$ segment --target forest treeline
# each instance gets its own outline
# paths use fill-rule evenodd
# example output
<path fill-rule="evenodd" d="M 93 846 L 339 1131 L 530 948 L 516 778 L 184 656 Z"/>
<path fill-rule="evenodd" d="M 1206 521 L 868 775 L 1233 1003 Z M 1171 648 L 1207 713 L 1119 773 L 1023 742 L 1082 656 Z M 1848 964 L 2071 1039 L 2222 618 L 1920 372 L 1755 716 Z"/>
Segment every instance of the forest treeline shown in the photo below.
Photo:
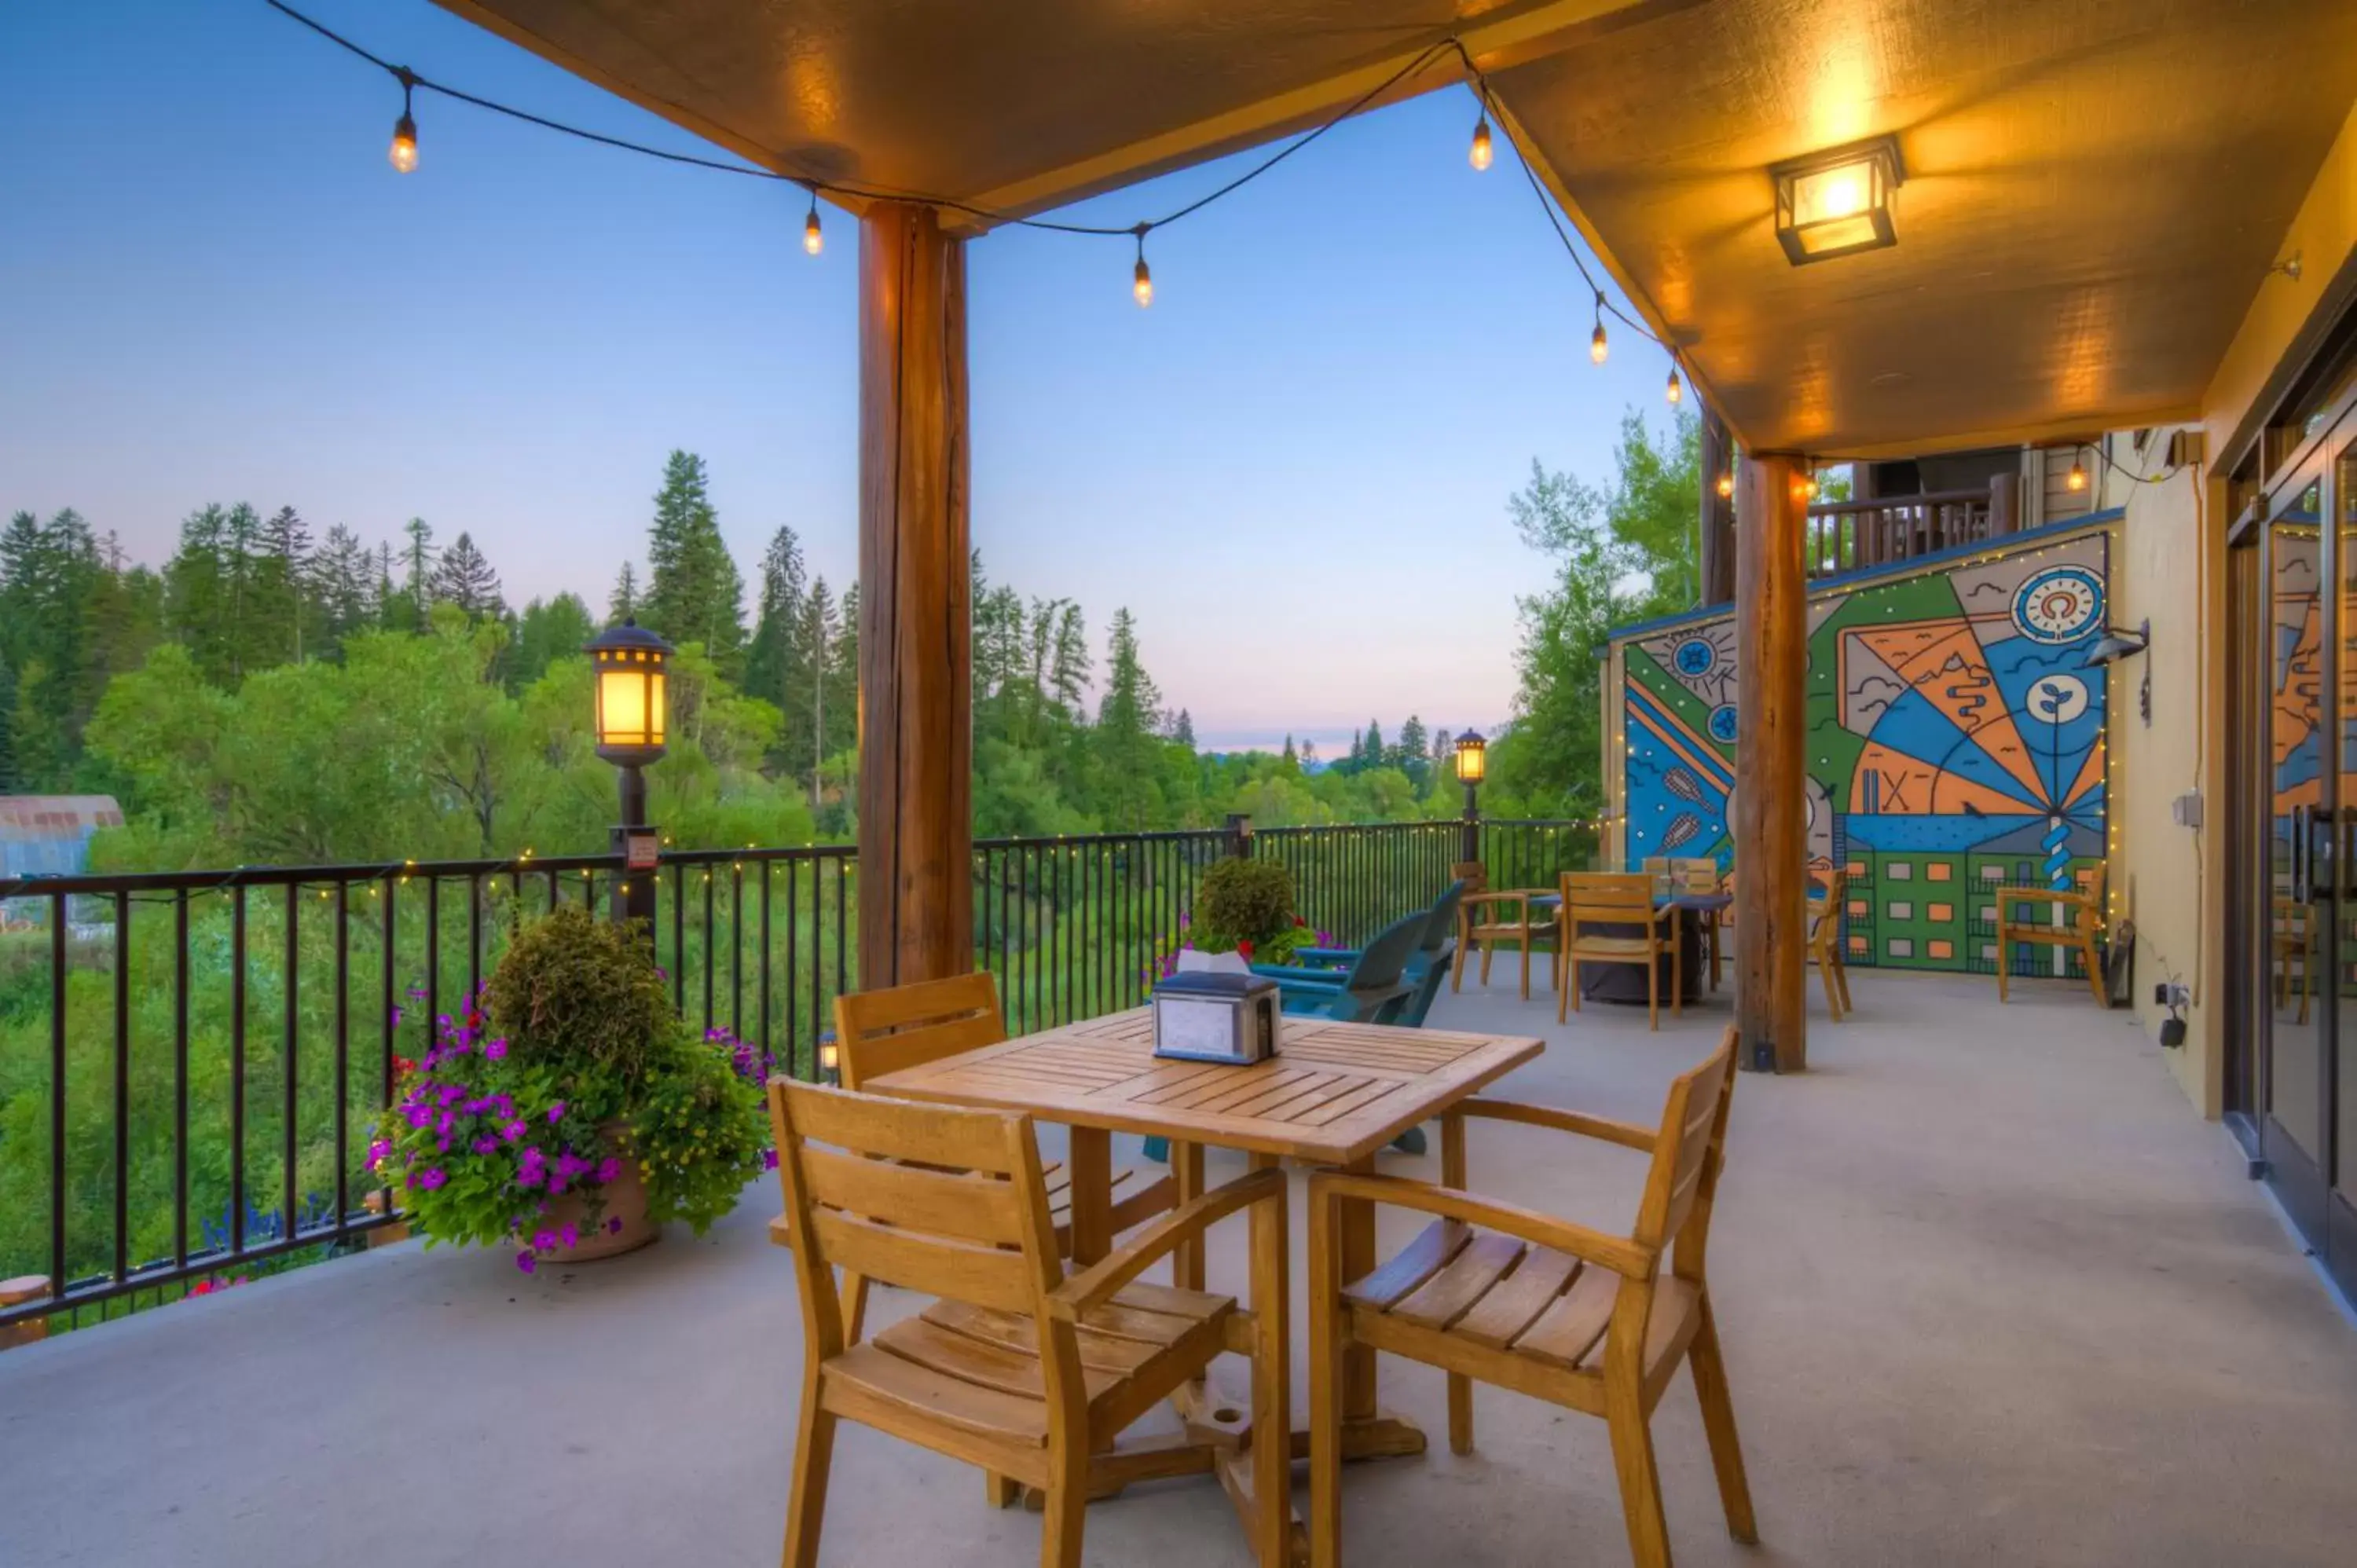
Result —
<path fill-rule="evenodd" d="M 75 511 L 14 514 L 0 533 L 0 793 L 112 793 L 129 822 L 101 836 L 92 862 L 109 869 L 576 853 L 600 850 L 613 810 L 613 772 L 591 752 L 589 671 L 578 650 L 601 625 L 629 615 L 676 642 L 672 755 L 650 775 L 655 817 L 683 846 L 855 838 L 858 587 L 811 573 L 793 529 L 777 528 L 747 583 L 724 542 L 702 459 L 673 452 L 653 500 L 643 563 L 622 563 L 601 607 L 568 592 L 512 607 L 482 546 L 414 518 L 397 541 L 366 542 L 339 524 L 317 535 L 296 508 L 210 503 L 188 513 L 167 562 L 137 564 Z M 985 837 L 1210 826 L 1238 811 L 1269 826 L 1454 814 L 1448 733 L 1410 715 L 1390 734 L 1374 719 L 1341 756 L 1322 759 L 1289 740 L 1277 754 L 1198 751 L 1189 713 L 1168 707 L 1145 663 L 1135 618 L 1120 607 L 1095 637 L 1082 606 L 988 579 L 979 555 L 974 563 L 974 831 Z"/>

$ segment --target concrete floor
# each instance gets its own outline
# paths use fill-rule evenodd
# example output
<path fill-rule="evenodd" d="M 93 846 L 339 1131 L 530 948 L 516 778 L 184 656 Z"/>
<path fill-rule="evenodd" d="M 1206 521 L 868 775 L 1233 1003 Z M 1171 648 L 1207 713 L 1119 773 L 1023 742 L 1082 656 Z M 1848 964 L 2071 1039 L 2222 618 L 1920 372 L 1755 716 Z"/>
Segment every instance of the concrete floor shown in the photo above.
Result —
<path fill-rule="evenodd" d="M 2196 1120 L 2135 1026 L 2065 985 L 2026 985 L 2001 1013 L 1987 981 L 1857 974 L 1855 1021 L 1814 1027 L 1808 1076 L 1740 1079 L 1712 1267 L 1764 1545 L 1740 1549 L 1725 1536 L 1690 1383 L 1681 1377 L 1655 1418 L 1673 1546 L 1683 1564 L 2349 1564 L 2357 1545 L 2357 1338 L 2217 1128 Z M 775 1192 L 758 1188 L 726 1224 L 624 1260 L 524 1278 L 502 1257 L 400 1246 L 0 1355 L 0 1564 L 762 1564 L 776 1558 L 800 1347 L 788 1259 L 762 1241 Z M 1353 1466 L 1344 1487 L 1349 1561 L 1414 1567 L 1628 1562 L 1605 1432 L 1597 1421 L 1487 1390 L 1478 1394 L 1479 1451 Z M 850 1428 L 837 1448 L 826 1563 L 1022 1565 L 1038 1561 L 1037 1516 L 986 1510 L 975 1471 Z M 1640 1014 L 1594 1008 L 1563 1031 L 1505 984 L 1441 1003 L 1437 1026 L 1545 1032 L 1551 1048 L 1500 1092 L 1651 1122 L 1668 1077 L 1704 1053 L 1727 1018 L 1723 1000 L 1650 1036 Z M 1641 1161 L 1530 1128 L 1477 1129 L 1473 1185 L 1594 1225 L 1626 1228 Z M 1090 1510 L 1087 1560 L 1133 1568 L 1245 1562 L 1230 1507 L 1208 1481 L 1147 1487 Z M 1441 1433 L 1440 1377 L 1387 1361 L 1384 1401 Z M 1241 1230 L 1213 1256 L 1212 1284 L 1241 1289 Z"/>

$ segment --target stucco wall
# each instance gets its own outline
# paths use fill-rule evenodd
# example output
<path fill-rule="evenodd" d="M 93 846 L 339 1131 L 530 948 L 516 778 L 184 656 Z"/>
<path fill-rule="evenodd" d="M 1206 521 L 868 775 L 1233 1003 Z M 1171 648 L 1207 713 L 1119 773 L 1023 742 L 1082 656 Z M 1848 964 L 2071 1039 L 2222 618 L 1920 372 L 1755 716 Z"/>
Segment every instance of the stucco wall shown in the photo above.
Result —
<path fill-rule="evenodd" d="M 2110 722 L 2113 772 L 2111 915 L 2134 921 L 2136 932 L 2135 1006 L 2147 1035 L 2157 1037 L 2168 1012 L 2153 1001 L 2155 983 L 2174 979 L 2192 991 L 2187 1045 L 2165 1057 L 2180 1087 L 2206 1116 L 2220 1113 L 2223 1028 L 2215 1003 L 2222 996 L 2223 776 L 2217 670 L 2222 633 L 2222 531 L 2210 522 L 2204 478 L 2189 467 L 2153 484 L 2115 480 L 2126 513 L 2117 537 L 2112 577 L 2114 625 L 2131 627 L 2149 618 L 2152 638 L 2147 654 L 2115 668 Z M 2171 817 L 2174 799 L 2199 790 L 2205 823 L 2200 830 L 2179 826 Z M 2151 720 L 2141 717 L 2141 686 L 2149 678 Z M 2158 434 L 2147 452 L 2162 449 Z"/>

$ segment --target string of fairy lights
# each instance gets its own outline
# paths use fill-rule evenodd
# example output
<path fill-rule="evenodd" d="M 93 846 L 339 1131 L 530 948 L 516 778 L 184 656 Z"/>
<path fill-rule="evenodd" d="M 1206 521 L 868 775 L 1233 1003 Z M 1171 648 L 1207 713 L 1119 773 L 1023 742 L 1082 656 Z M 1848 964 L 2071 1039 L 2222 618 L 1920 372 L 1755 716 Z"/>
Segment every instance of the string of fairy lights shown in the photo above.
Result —
<path fill-rule="evenodd" d="M 1125 238 L 1133 241 L 1132 294 L 1141 308 L 1152 305 L 1155 285 L 1146 249 L 1147 237 L 1230 197 L 1411 80 L 1451 58 L 1460 65 L 1479 108 L 1468 158 L 1475 171 L 1488 171 L 1495 158 L 1491 121 L 1497 103 L 1490 82 L 1461 41 L 1453 35 L 1430 44 L 1351 102 L 1218 187 L 1170 211 L 1124 225 L 1081 222 L 994 210 L 957 198 L 683 153 L 589 130 L 457 88 L 384 58 L 281 0 L 264 0 L 270 7 L 387 74 L 401 90 L 401 106 L 389 147 L 389 162 L 401 174 L 414 173 L 419 165 L 418 93 L 435 94 L 575 138 L 662 161 L 800 187 L 809 197 L 802 235 L 803 250 L 815 258 L 825 247 L 818 199 L 823 195 L 859 200 L 895 200 L 927 205 L 986 223 L 1093 238 Z M 1684 394 L 1677 348 L 1608 296 L 1528 158 L 1522 158 L 1522 174 L 1594 303 L 1588 357 L 1599 366 L 1609 357 L 1609 317 L 1663 350 L 1671 360 L 1663 394 L 1670 405 L 1680 405 Z"/>

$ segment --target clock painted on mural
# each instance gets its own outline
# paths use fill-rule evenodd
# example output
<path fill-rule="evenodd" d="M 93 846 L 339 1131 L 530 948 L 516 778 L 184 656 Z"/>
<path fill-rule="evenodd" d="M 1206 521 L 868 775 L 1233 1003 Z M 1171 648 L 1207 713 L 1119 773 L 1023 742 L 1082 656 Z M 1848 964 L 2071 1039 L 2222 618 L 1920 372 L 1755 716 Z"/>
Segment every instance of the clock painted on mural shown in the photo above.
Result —
<path fill-rule="evenodd" d="M 2042 643 L 2057 644 L 2070 641 L 2100 622 L 2104 601 L 2102 581 L 2092 572 L 2078 566 L 2061 566 L 2037 573 L 2023 583 L 2016 594 L 2011 615 L 2021 633 Z"/>

